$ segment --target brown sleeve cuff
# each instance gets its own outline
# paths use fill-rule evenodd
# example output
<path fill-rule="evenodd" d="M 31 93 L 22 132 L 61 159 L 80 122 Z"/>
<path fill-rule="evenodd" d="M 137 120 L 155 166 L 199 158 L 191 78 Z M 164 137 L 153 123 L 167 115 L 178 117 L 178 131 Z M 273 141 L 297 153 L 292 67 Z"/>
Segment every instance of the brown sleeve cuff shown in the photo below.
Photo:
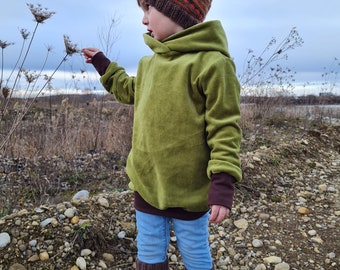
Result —
<path fill-rule="evenodd" d="M 235 182 L 235 178 L 232 176 L 226 173 L 216 173 L 218 174 L 213 174 L 211 177 L 211 184 L 210 189 L 208 195 L 208 202 L 210 206 L 215 205 L 220 205 L 229 208 L 230 210 L 232 209 L 234 194 L 235 191 L 233 183 Z"/>
<path fill-rule="evenodd" d="M 105 73 L 107 68 L 111 62 L 102 52 L 97 52 L 92 59 L 92 63 L 93 65 L 97 71 L 101 76 Z"/>

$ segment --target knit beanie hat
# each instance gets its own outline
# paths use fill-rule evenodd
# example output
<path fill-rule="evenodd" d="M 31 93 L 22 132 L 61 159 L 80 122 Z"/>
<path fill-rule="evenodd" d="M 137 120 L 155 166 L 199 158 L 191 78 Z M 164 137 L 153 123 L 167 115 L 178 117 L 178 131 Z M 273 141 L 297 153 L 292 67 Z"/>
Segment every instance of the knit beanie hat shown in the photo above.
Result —
<path fill-rule="evenodd" d="M 165 15 L 184 28 L 190 27 L 198 23 L 203 22 L 210 8 L 212 0 L 148 0 L 147 3 L 152 6 Z"/>

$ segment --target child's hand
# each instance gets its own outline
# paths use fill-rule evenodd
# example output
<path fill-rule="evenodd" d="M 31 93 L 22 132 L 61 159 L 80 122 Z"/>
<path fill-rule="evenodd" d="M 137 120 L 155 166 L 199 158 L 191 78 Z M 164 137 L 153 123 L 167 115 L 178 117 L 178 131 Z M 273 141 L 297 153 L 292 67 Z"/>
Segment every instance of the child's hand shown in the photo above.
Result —
<path fill-rule="evenodd" d="M 85 58 L 85 62 L 88 63 L 92 63 L 92 59 L 99 51 L 100 53 L 100 50 L 96 48 L 84 48 L 81 50 Z"/>
<path fill-rule="evenodd" d="M 230 210 L 227 208 L 223 206 L 217 205 L 212 205 L 211 208 L 211 212 L 210 216 L 209 221 L 215 223 L 219 223 L 223 221 L 229 214 Z"/>

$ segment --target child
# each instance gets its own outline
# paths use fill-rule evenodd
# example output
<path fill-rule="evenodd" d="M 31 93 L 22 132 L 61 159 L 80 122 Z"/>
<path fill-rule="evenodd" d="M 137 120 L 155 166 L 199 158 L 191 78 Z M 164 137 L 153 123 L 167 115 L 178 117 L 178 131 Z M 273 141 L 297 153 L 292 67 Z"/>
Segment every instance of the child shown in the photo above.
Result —
<path fill-rule="evenodd" d="M 233 183 L 241 179 L 239 152 L 241 133 L 238 123 L 240 116 L 239 102 L 240 88 L 235 72 L 234 64 L 229 56 L 225 34 L 220 22 L 216 21 L 203 22 L 211 4 L 211 0 L 139 0 L 138 3 L 144 13 L 142 22 L 147 28 L 148 33 L 144 35 L 145 42 L 155 53 L 151 56 L 143 57 L 139 64 L 136 77 L 129 76 L 124 69 L 106 58 L 102 52 L 94 48 L 86 48 L 82 50 L 87 63 L 92 63 L 101 76 L 100 80 L 107 91 L 113 94 L 120 103 L 134 104 L 134 120 L 132 148 L 128 157 L 126 170 L 131 182 L 128 186 L 134 191 L 137 229 L 137 245 L 138 251 L 136 265 L 137 269 L 168 269 L 167 250 L 170 239 L 170 230 L 172 225 L 177 238 L 177 244 L 187 270 L 209 270 L 214 268 L 211 256 L 208 239 L 208 222 L 219 223 L 227 217 L 232 206 L 234 191 Z"/>

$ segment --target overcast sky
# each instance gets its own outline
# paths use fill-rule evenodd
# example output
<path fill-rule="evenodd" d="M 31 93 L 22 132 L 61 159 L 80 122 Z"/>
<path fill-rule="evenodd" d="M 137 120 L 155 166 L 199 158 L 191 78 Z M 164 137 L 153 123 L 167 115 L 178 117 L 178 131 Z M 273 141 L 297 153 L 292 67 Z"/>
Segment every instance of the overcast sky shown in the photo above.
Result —
<path fill-rule="evenodd" d="M 338 71 L 339 67 L 334 59 L 340 59 L 340 0 L 312 1 L 308 0 L 264 0 L 258 1 L 214 0 L 206 20 L 221 20 L 228 37 L 230 53 L 235 61 L 238 74 L 242 74 L 249 48 L 253 50 L 255 55 L 259 55 L 273 37 L 280 41 L 295 27 L 302 38 L 304 42 L 303 46 L 288 52 L 288 60 L 280 63 L 296 71 L 297 84 L 310 84 L 314 87 L 305 88 L 301 94 L 309 94 L 309 91 L 318 91 L 320 86 L 317 82 L 323 81 L 322 75 L 325 71 Z M 52 46 L 53 50 L 48 62 L 48 68 L 53 70 L 65 54 L 63 35 L 68 35 L 73 43 L 77 44 L 79 48 L 91 46 L 103 49 L 100 42 L 100 33 L 108 29 L 108 23 L 112 17 L 118 21 L 113 28 L 116 39 L 111 52 L 108 56 L 124 67 L 130 74 L 134 74 L 139 60 L 142 56 L 152 53 L 143 41 L 142 34 L 146 31 L 146 27 L 141 24 L 142 12 L 134 0 L 51 0 L 31 1 L 13 0 L 9 1 L 2 0 L 0 12 L 0 41 L 15 42 L 15 45 L 7 47 L 4 52 L 4 64 L 9 70 L 13 67 L 21 47 L 22 40 L 20 29 L 24 28 L 32 33 L 35 23 L 26 3 L 40 4 L 49 10 L 57 13 L 38 27 L 37 33 L 32 45 L 32 51 L 27 60 L 26 69 L 39 70 L 42 65 L 48 46 Z M 59 69 L 65 74 L 69 70 L 76 72 L 82 68 L 93 72 L 91 65 L 85 65 L 81 56 L 75 54 Z M 329 81 L 337 80 L 339 85 L 339 78 L 332 76 Z M 339 86 L 333 92 L 340 95 Z"/>

